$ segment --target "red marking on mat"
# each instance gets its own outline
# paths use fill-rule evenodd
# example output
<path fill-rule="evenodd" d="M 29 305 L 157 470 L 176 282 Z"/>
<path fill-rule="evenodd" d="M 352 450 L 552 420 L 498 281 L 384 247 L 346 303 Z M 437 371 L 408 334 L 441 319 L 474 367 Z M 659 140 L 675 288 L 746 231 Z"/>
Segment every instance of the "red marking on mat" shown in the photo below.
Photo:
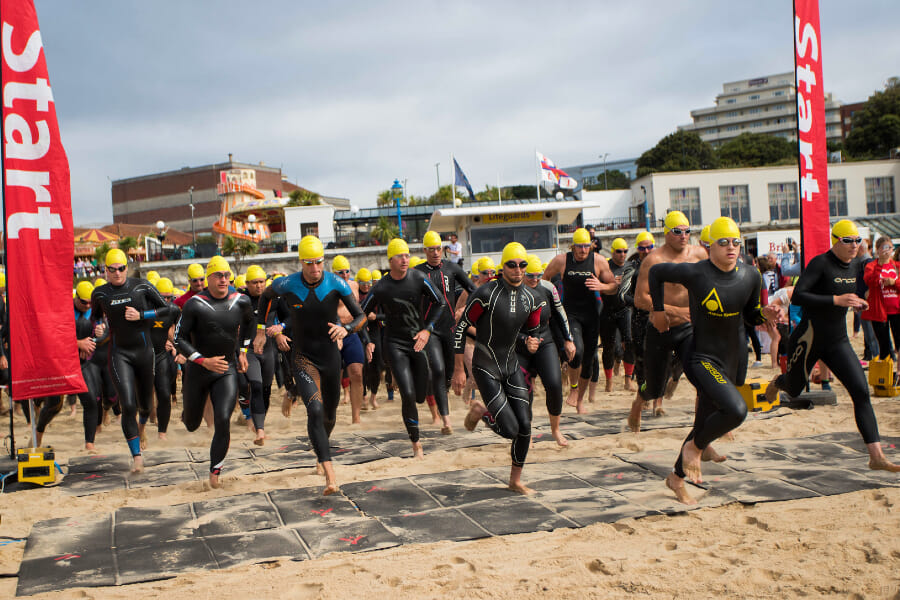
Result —
<path fill-rule="evenodd" d="M 55 561 L 66 560 L 73 558 L 80 558 L 80 555 L 72 554 L 67 554 L 54 559 Z"/>
<path fill-rule="evenodd" d="M 357 545 L 360 540 L 366 537 L 365 535 L 359 535 L 353 538 L 340 538 L 341 541 L 349 542 L 352 545 Z"/>
<path fill-rule="evenodd" d="M 284 445 L 280 447 L 276 450 L 285 450 L 289 447 L 286 445 Z"/>
<path fill-rule="evenodd" d="M 342 453 L 351 452 L 349 451 L 351 450 L 347 449 L 340 448 L 336 450 L 335 453 Z"/>
<path fill-rule="evenodd" d="M 366 491 L 366 493 L 370 493 L 374 491 L 384 491 L 383 488 L 373 485 L 371 488 Z"/>
<path fill-rule="evenodd" d="M 324 516 L 329 513 L 333 511 L 333 508 L 327 508 L 329 509 L 315 510 L 311 510 L 311 512 L 320 516 Z"/>
<path fill-rule="evenodd" d="M 85 476 L 85 480 L 100 478 L 102 477 L 102 475 L 96 474 L 92 474 L 86 477 Z"/>
<path fill-rule="evenodd" d="M 420 516 L 426 514 L 423 512 L 420 512 L 416 513 L 409 513 L 402 515 L 405 517 L 416 516 Z"/>
<path fill-rule="evenodd" d="M 540 439 L 542 436 L 543 438 L 543 434 L 536 434 L 532 436 L 535 439 Z"/>

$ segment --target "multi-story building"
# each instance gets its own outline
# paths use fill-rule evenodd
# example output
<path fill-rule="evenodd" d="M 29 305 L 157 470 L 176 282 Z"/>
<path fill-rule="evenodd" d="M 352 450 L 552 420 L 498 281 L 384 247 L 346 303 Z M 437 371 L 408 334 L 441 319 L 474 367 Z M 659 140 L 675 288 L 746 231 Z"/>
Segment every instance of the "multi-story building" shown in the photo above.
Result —
<path fill-rule="evenodd" d="M 742 80 L 723 84 L 723 92 L 716 97 L 715 106 L 691 110 L 692 124 L 679 126 L 680 131 L 694 131 L 705 141 L 716 147 L 746 132 L 775 135 L 796 142 L 797 113 L 795 81 L 793 72 Z M 840 102 L 834 100 L 828 92 L 825 97 L 826 136 L 828 141 L 841 141 L 845 133 L 842 124 Z"/>
<path fill-rule="evenodd" d="M 287 197 L 291 191 L 304 189 L 286 180 L 280 168 L 238 162 L 229 153 L 227 162 L 206 165 L 112 181 L 112 203 L 114 223 L 151 225 L 161 220 L 174 229 L 195 233 L 211 233 L 213 224 L 219 219 L 223 199 L 219 192 L 223 172 L 238 170 L 251 170 L 255 172 L 256 187 L 267 199 Z M 320 195 L 323 201 L 339 209 L 349 209 L 350 200 Z"/>
<path fill-rule="evenodd" d="M 607 161 L 599 161 L 585 164 L 569 166 L 563 166 L 562 168 L 568 175 L 576 180 L 579 184 L 575 191 L 580 190 L 589 185 L 597 185 L 602 186 L 604 183 L 604 174 L 608 171 L 617 170 L 625 174 L 628 178 L 633 180 L 636 176 L 637 171 L 636 158 L 627 158 L 623 159 L 615 159 Z"/>

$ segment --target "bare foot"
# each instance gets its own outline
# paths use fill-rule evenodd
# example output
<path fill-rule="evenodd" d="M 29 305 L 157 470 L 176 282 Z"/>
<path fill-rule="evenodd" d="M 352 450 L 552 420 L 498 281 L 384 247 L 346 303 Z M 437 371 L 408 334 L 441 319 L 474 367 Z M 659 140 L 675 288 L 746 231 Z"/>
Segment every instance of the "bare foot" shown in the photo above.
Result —
<path fill-rule="evenodd" d="M 605 392 L 609 393 L 613 391 L 613 383 L 612 379 L 606 379 L 605 386 Z"/>
<path fill-rule="evenodd" d="M 216 489 L 220 488 L 222 484 L 221 484 L 218 473 L 210 473 L 209 478 L 209 484 L 211 488 Z"/>
<path fill-rule="evenodd" d="M 469 431 L 474 431 L 482 417 L 487 411 L 485 405 L 479 401 L 473 401 L 470 406 L 470 409 L 465 418 L 464 423 L 465 428 Z"/>
<path fill-rule="evenodd" d="M 96 453 L 96 448 L 94 443 L 86 442 L 85 445 L 85 450 L 89 453 L 93 454 Z"/>
<path fill-rule="evenodd" d="M 710 461 L 718 463 L 723 462 L 727 459 L 727 456 L 718 454 L 714 448 L 710 445 L 702 451 L 701 457 L 701 461 L 708 462 Z"/>
<path fill-rule="evenodd" d="M 573 388 L 570 385 L 570 390 L 566 400 L 566 404 L 572 407 L 577 407 L 578 402 L 577 399 L 578 392 L 577 387 Z"/>
<path fill-rule="evenodd" d="M 317 462 L 316 465 L 316 471 L 317 475 L 325 475 L 325 470 L 321 463 Z"/>
<path fill-rule="evenodd" d="M 441 428 L 441 434 L 444 435 L 451 435 L 453 432 L 452 426 L 448 425 L 446 425 Z"/>
<path fill-rule="evenodd" d="M 167 433 L 165 432 L 158 432 L 158 439 L 163 440 L 167 440 Z"/>
<path fill-rule="evenodd" d="M 423 448 L 421 442 L 412 442 L 413 450 L 415 459 L 424 459 L 424 453 Z"/>
<path fill-rule="evenodd" d="M 635 381 L 629 376 L 625 376 L 624 389 L 627 391 L 637 391 L 637 387 Z"/>
<path fill-rule="evenodd" d="M 551 434 L 554 439 L 558 445 L 558 446 L 563 447 L 568 447 L 569 443 L 568 441 L 559 429 L 551 429 Z"/>
<path fill-rule="evenodd" d="M 282 405 L 282 413 L 284 417 L 290 418 L 293 404 L 293 398 L 287 393 L 285 393 L 283 398 Z"/>
<path fill-rule="evenodd" d="M 256 433 L 256 428 L 252 419 L 253 418 L 247 419 L 245 417 L 245 421 L 249 431 L 252 433 Z"/>
<path fill-rule="evenodd" d="M 639 434 L 641 422 L 641 414 L 644 403 L 642 399 L 639 397 L 633 401 L 628 419 L 628 426 L 631 431 Z"/>
<path fill-rule="evenodd" d="M 586 409 L 581 401 L 579 401 L 576 406 L 576 413 L 579 414 L 587 414 L 588 410 Z"/>
<path fill-rule="evenodd" d="M 667 415 L 667 411 L 661 406 L 654 408 L 654 416 L 659 417 L 665 416 Z"/>
<path fill-rule="evenodd" d="M 330 483 L 332 484 L 327 484 L 323 490 L 323 496 L 329 496 L 339 491 L 339 487 L 334 483 Z"/>
<path fill-rule="evenodd" d="M 684 480 L 673 473 L 670 473 L 666 478 L 665 482 L 667 487 L 674 492 L 678 501 L 684 504 L 689 505 L 697 504 L 697 502 L 687 491 Z"/>
<path fill-rule="evenodd" d="M 148 440 L 146 435 L 144 426 L 139 426 L 140 447 L 142 451 L 143 450 L 147 449 L 148 445 Z"/>
<path fill-rule="evenodd" d="M 75 417 L 77 412 L 76 406 L 74 403 L 72 406 L 71 404 L 70 415 L 71 417 Z"/>
<path fill-rule="evenodd" d="M 535 493 L 535 490 L 527 486 L 520 481 L 515 481 L 517 482 L 510 481 L 508 485 L 508 489 L 515 492 L 525 495 L 529 495 Z"/>
<path fill-rule="evenodd" d="M 256 437 L 253 441 L 254 445 L 261 446 L 265 444 L 266 435 L 264 429 L 260 428 L 256 430 Z"/>
<path fill-rule="evenodd" d="M 133 464 L 132 468 L 131 473 L 139 473 L 143 472 L 144 468 L 144 463 L 142 455 L 138 455 L 133 457 Z"/>
<path fill-rule="evenodd" d="M 370 398 L 369 403 L 371 407 L 372 410 L 376 410 L 380 408 L 380 406 L 376 400 L 375 396 L 373 394 Z"/>
<path fill-rule="evenodd" d="M 765 392 L 765 398 L 766 402 L 770 404 L 774 402 L 778 399 L 778 395 L 779 389 L 776 384 L 777 377 L 771 380 L 768 385 Z"/>
<path fill-rule="evenodd" d="M 441 417 L 439 413 L 438 408 L 436 404 L 429 404 L 429 408 L 432 416 L 432 426 L 438 426 L 442 425 Z"/>
<path fill-rule="evenodd" d="M 702 453 L 692 440 L 685 443 L 682 449 L 683 468 L 685 472 L 686 478 L 694 483 L 702 483 L 701 462 L 701 457 Z"/>
<path fill-rule="evenodd" d="M 891 472 L 900 472 L 900 465 L 893 464 L 884 457 L 879 458 L 871 457 L 870 458 L 868 465 L 871 470 L 883 470 Z"/>
<path fill-rule="evenodd" d="M 671 399 L 678 385 L 678 381 L 673 379 L 668 382 L 666 386 L 664 394 L 664 398 Z"/>

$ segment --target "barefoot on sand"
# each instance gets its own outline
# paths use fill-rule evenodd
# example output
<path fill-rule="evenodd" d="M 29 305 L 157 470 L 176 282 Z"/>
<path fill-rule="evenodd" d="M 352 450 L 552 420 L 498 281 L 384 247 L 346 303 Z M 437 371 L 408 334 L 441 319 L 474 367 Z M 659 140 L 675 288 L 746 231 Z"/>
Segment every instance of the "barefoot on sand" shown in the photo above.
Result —
<path fill-rule="evenodd" d="M 423 448 L 421 442 L 412 442 L 413 450 L 415 459 L 424 459 L 424 453 Z"/>
<path fill-rule="evenodd" d="M 682 454 L 683 468 L 687 479 L 695 483 L 702 483 L 701 464 L 701 459 L 702 453 L 692 440 L 685 443 L 682 448 Z"/>
<path fill-rule="evenodd" d="M 465 428 L 469 431 L 474 431 L 478 424 L 478 423 L 486 412 L 486 406 L 480 401 L 473 401 L 470 406 L 470 408 L 465 418 L 464 423 Z"/>
<path fill-rule="evenodd" d="M 666 477 L 665 482 L 667 487 L 674 492 L 678 501 L 684 504 L 691 505 L 697 504 L 697 502 L 687 491 L 684 479 L 680 478 L 674 473 L 671 473 Z"/>
<path fill-rule="evenodd" d="M 209 484 L 211 488 L 216 489 L 220 488 L 222 484 L 221 484 L 218 473 L 210 473 L 209 478 Z"/>
<path fill-rule="evenodd" d="M 568 447 L 569 443 L 568 441 L 558 428 L 551 431 L 552 436 L 556 442 L 558 446 L 563 447 Z"/>
<path fill-rule="evenodd" d="M 144 463 L 142 455 L 138 455 L 133 457 L 133 464 L 132 468 L 131 473 L 135 473 L 135 474 L 143 472 L 144 468 Z"/>
<path fill-rule="evenodd" d="M 290 418 L 293 405 L 293 398 L 287 393 L 285 393 L 282 403 L 282 414 L 286 417 Z"/>
<path fill-rule="evenodd" d="M 253 441 L 254 445 L 261 446 L 265 445 L 266 436 L 264 430 L 260 428 L 256 430 L 256 437 Z"/>
<path fill-rule="evenodd" d="M 511 481 L 508 485 L 508 489 L 515 492 L 525 495 L 529 495 L 535 493 L 534 489 L 528 487 L 520 481 L 516 482 Z"/>
<path fill-rule="evenodd" d="M 871 457 L 870 458 L 868 465 L 871 470 L 882 470 L 892 472 L 900 472 L 900 465 L 893 464 L 884 457 L 879 458 Z"/>
<path fill-rule="evenodd" d="M 325 486 L 323 490 L 323 496 L 329 496 L 339 491 L 339 487 L 334 483 Z"/>
<path fill-rule="evenodd" d="M 644 402 L 639 396 L 632 403 L 632 404 L 628 419 L 628 427 L 632 432 L 637 433 L 640 431 L 641 419 L 641 414 Z"/>
<path fill-rule="evenodd" d="M 718 454 L 711 445 L 704 449 L 701 455 L 701 460 L 705 462 L 710 462 L 710 461 L 718 463 L 724 462 L 727 458 L 727 456 Z"/>
<path fill-rule="evenodd" d="M 319 475 L 325 475 L 325 470 L 322 464 L 318 462 L 316 464 L 316 474 Z"/>

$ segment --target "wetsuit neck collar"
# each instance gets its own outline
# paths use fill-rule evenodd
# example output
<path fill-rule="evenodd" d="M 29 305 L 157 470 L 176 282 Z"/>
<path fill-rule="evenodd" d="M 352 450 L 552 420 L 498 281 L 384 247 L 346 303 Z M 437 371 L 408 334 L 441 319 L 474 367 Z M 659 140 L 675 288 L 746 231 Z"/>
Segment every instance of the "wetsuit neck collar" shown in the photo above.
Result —
<path fill-rule="evenodd" d="M 402 277 L 398 278 L 394 277 L 392 269 L 388 271 L 388 275 L 392 280 L 397 281 L 403 281 L 409 274 L 409 272 L 413 269 L 409 268 L 407 270 Z"/>
<path fill-rule="evenodd" d="M 325 277 L 325 273 L 323 273 L 319 280 L 315 283 L 311 283 L 305 279 L 305 276 L 301 273 L 301 280 L 307 287 L 311 289 L 316 287 L 324 281 Z"/>
<path fill-rule="evenodd" d="M 728 275 L 728 274 L 732 274 L 736 272 L 738 267 L 737 262 L 734 267 L 728 271 L 724 270 L 717 265 L 710 259 L 706 259 L 713 268 L 720 273 Z"/>

